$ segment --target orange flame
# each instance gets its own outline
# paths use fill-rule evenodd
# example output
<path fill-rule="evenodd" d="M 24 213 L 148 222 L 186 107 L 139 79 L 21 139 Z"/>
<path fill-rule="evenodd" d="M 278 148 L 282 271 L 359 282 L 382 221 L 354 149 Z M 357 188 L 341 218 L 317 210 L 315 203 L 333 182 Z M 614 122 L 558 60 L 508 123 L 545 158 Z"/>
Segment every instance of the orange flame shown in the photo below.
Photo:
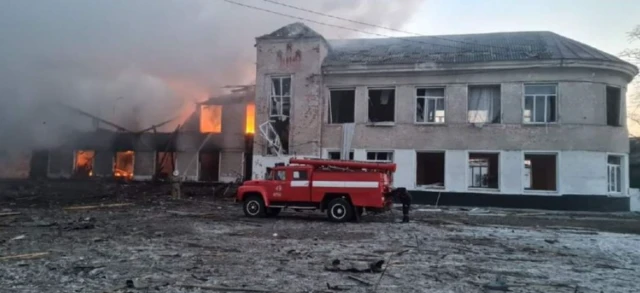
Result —
<path fill-rule="evenodd" d="M 222 105 L 202 105 L 200 113 L 200 131 L 203 133 L 220 133 L 222 130 Z"/>
<path fill-rule="evenodd" d="M 120 177 L 128 179 L 132 179 L 134 174 L 133 175 L 134 167 L 134 151 L 126 151 L 124 152 L 117 152 L 114 164 L 114 168 L 113 172 L 115 177 Z"/>
<path fill-rule="evenodd" d="M 255 132 L 255 104 L 250 103 L 246 105 L 246 120 L 245 133 L 248 134 L 254 134 Z"/>
<path fill-rule="evenodd" d="M 75 152 L 75 174 L 81 176 L 86 176 L 90 177 L 93 176 L 93 166 L 95 155 L 95 151 L 84 150 L 80 150 Z"/>

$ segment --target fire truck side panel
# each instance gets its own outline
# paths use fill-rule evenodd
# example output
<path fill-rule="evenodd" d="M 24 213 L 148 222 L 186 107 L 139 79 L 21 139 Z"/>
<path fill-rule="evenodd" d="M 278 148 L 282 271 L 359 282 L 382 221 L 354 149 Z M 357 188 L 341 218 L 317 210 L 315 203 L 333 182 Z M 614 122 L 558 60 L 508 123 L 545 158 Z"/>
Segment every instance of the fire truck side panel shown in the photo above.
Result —
<path fill-rule="evenodd" d="M 384 179 L 382 173 L 364 172 L 336 172 L 316 171 L 313 173 L 311 182 L 312 188 L 311 201 L 319 203 L 328 195 L 347 195 L 353 205 L 360 207 L 369 207 L 380 208 L 384 207 L 383 189 Z"/>

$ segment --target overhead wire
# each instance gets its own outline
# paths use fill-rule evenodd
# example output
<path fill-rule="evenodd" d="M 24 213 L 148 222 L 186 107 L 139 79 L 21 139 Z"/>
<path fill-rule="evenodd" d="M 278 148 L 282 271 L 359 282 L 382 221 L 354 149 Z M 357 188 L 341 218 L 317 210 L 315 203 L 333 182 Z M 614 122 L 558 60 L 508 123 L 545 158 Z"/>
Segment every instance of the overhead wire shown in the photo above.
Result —
<path fill-rule="evenodd" d="M 427 36 L 420 34 L 416 33 L 379 25 L 364 22 L 341 17 L 328 14 L 288 4 L 273 0 L 262 0 L 266 2 L 297 10 L 326 17 L 349 22 L 361 25 L 369 26 L 381 29 L 422 37 L 426 37 L 464 44 L 483 46 L 493 48 L 497 48 L 501 49 L 508 50 L 508 48 L 499 46 L 464 41 L 447 38 L 439 36 Z"/>
<path fill-rule="evenodd" d="M 459 50 L 460 48 L 459 46 L 440 44 L 426 42 L 418 40 L 411 39 L 404 37 L 395 37 L 385 34 L 367 31 L 345 26 L 332 24 L 307 18 L 284 13 L 251 5 L 230 0 L 223 0 L 223 1 L 236 5 L 257 10 L 274 14 L 295 19 L 317 24 L 341 29 L 348 30 L 361 33 L 366 34 L 395 39 L 432 46 L 436 46 L 452 48 L 452 49 Z"/>

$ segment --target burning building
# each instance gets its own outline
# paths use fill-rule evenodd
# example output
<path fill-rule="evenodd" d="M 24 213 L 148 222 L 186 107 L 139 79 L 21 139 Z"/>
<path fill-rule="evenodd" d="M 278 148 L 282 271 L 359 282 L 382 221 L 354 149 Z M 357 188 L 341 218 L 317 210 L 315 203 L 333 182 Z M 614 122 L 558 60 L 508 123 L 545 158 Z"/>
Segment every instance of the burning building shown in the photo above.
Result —
<path fill-rule="evenodd" d="M 253 139 L 255 107 L 253 103 L 255 90 L 252 85 L 233 90 L 230 94 L 214 97 L 198 104 L 195 110 L 173 132 L 160 132 L 156 130 L 163 125 L 152 125 L 142 131 L 132 130 L 87 112 L 71 107 L 65 106 L 70 115 L 77 115 L 92 119 L 92 129 L 88 131 L 73 131 L 67 140 L 51 148 L 38 150 L 19 160 L 2 159 L 0 170 L 11 171 L 0 174 L 4 178 L 44 177 L 49 178 L 112 178 L 124 180 L 164 180 L 175 172 L 186 181 L 226 182 L 235 180 L 238 176 L 250 177 Z"/>

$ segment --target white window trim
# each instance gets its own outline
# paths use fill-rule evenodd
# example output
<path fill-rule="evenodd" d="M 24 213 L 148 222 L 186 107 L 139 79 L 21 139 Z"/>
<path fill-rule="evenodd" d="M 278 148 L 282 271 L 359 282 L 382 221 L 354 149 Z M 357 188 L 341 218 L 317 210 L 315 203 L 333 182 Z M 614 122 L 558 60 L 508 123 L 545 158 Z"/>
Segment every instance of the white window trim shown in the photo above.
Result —
<path fill-rule="evenodd" d="M 365 157 L 366 161 L 371 162 L 380 162 L 384 163 L 389 162 L 394 162 L 395 158 L 395 154 L 394 150 L 365 150 Z M 368 158 L 368 154 L 371 153 L 390 153 L 391 155 L 391 160 L 369 160 Z"/>
<path fill-rule="evenodd" d="M 414 124 L 423 125 L 441 125 L 446 124 L 447 120 L 446 118 L 447 116 L 447 86 L 420 86 L 414 88 L 414 106 L 413 110 L 414 120 Z M 442 98 L 443 102 L 445 116 L 444 117 L 444 121 L 440 122 L 428 122 L 427 113 L 427 100 L 434 99 L 437 106 L 437 100 Z M 444 93 L 443 97 L 427 96 L 418 96 L 418 89 L 443 89 Z M 416 112 L 418 103 L 418 99 L 425 99 L 423 113 L 425 121 L 417 121 L 417 116 Z M 434 119 L 436 118 L 434 115 Z"/>
<path fill-rule="evenodd" d="M 436 150 L 416 150 L 415 152 L 414 165 L 414 169 L 417 173 L 417 155 L 421 153 L 442 154 L 444 155 L 444 181 L 442 187 L 437 187 L 425 185 L 417 184 L 416 176 L 414 176 L 414 185 L 418 190 L 431 191 L 437 191 L 441 192 L 443 191 L 447 191 L 447 150 L 440 151 Z M 464 180 L 467 180 L 466 176 Z"/>
<path fill-rule="evenodd" d="M 495 192 L 501 190 L 502 182 L 501 174 L 502 168 L 502 151 L 474 150 L 470 150 L 466 152 L 467 161 L 466 162 L 465 182 L 468 191 L 481 192 L 483 191 L 488 192 Z M 485 187 L 472 187 L 468 184 L 470 177 L 469 162 L 471 153 L 480 154 L 498 154 L 498 184 L 497 188 Z M 524 186 L 524 181 L 523 184 Z"/>
<path fill-rule="evenodd" d="M 522 101 L 522 123 L 528 125 L 537 125 L 554 124 L 558 124 L 559 118 L 559 85 L 556 83 L 525 83 L 522 88 L 523 92 Z M 553 95 L 548 94 L 542 95 L 526 95 L 526 86 L 555 86 L 555 104 L 556 113 L 554 122 L 550 122 L 546 121 L 548 119 L 547 114 L 548 109 L 547 105 L 549 97 Z M 535 112 L 536 97 L 541 96 L 545 96 L 545 105 L 544 109 L 545 113 L 545 121 L 541 122 L 529 121 L 530 122 L 525 121 L 526 101 L 526 96 L 533 96 L 533 109 Z M 535 113 L 532 112 L 532 120 L 535 116 Z"/>
<path fill-rule="evenodd" d="M 365 87 L 366 93 L 365 91 L 366 97 L 366 121 L 367 125 L 376 126 L 394 126 L 398 118 L 397 107 L 398 102 L 397 97 L 398 91 L 396 86 L 391 86 L 387 87 L 383 86 L 377 86 L 373 87 Z M 369 92 L 371 90 L 394 90 L 394 121 L 374 122 L 369 120 L 369 99 L 370 101 Z M 357 95 L 356 100 L 357 102 Z M 355 121 L 355 115 L 354 118 Z"/>
<path fill-rule="evenodd" d="M 467 101 L 466 106 L 467 122 L 473 124 L 493 125 L 497 125 L 504 124 L 503 109 L 502 105 L 504 104 L 503 97 L 502 88 L 502 84 L 498 83 L 489 83 L 485 84 L 467 84 Z M 501 121 L 497 123 L 487 122 L 470 122 L 468 118 L 468 114 L 470 110 L 469 107 L 470 90 L 469 92 L 470 87 L 481 87 L 483 86 L 497 86 L 499 90 L 500 96 L 499 101 L 500 99 L 500 105 L 501 105 L 499 114 L 500 120 Z M 491 105 L 492 109 L 494 108 L 494 104 L 492 102 Z M 524 111 L 523 113 L 523 121 L 524 119 Z M 445 104 L 445 108 L 446 110 L 446 106 Z"/>
<path fill-rule="evenodd" d="M 521 175 L 520 177 L 522 189 L 524 194 L 531 195 L 558 195 L 558 196 L 562 194 L 561 170 L 561 152 L 557 151 L 527 151 L 523 150 L 522 153 L 520 168 Z M 534 190 L 525 188 L 524 175 L 524 169 L 525 157 L 530 154 L 533 155 L 556 155 L 556 190 L 552 191 L 544 190 Z"/>
<path fill-rule="evenodd" d="M 329 154 L 329 153 L 336 152 L 340 153 L 342 151 L 339 149 L 335 149 L 331 148 L 333 149 L 325 149 L 324 155 L 323 158 L 328 159 L 330 159 Z M 355 150 L 350 148 L 349 153 L 353 153 L 354 161 L 355 159 Z"/>
<path fill-rule="evenodd" d="M 627 158 L 626 154 L 616 153 L 607 153 L 605 159 L 605 163 L 607 167 L 606 172 L 607 170 L 607 178 L 606 183 L 607 187 L 607 195 L 618 196 L 625 195 L 627 188 L 627 171 L 628 167 L 627 163 Z M 620 172 L 621 176 L 620 181 L 620 191 L 609 191 L 609 167 L 613 165 L 608 163 L 608 158 L 611 156 L 620 157 L 621 161 L 620 162 Z"/>
<path fill-rule="evenodd" d="M 289 102 L 290 112 L 288 118 L 291 119 L 293 106 L 293 75 L 274 75 L 268 77 L 269 86 L 270 92 L 269 91 L 268 116 L 270 121 L 273 118 L 281 117 L 285 117 L 283 112 L 282 101 L 282 97 L 289 97 Z M 273 79 L 279 79 L 281 92 L 284 92 L 282 88 L 282 80 L 287 78 L 291 79 L 290 80 L 290 84 L 289 95 L 275 95 L 275 89 L 273 85 Z M 272 115 L 272 101 L 274 97 L 280 99 L 279 108 L 277 111 L 277 115 Z"/>

